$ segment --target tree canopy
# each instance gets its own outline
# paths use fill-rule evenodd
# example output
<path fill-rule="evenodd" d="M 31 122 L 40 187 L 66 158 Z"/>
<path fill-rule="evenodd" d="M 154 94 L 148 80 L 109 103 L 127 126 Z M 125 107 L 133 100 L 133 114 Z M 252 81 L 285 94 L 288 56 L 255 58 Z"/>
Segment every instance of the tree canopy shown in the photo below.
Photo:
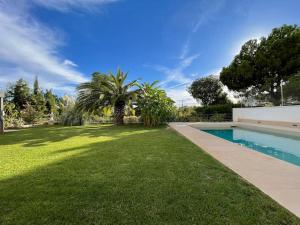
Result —
<path fill-rule="evenodd" d="M 223 92 L 223 87 L 221 83 L 218 78 L 212 75 L 210 75 L 210 76 L 198 79 L 194 81 L 188 89 L 189 92 L 193 97 L 194 98 L 199 101 L 204 105 L 220 104 L 224 104 L 228 102 L 229 101 L 227 98 L 227 94 Z"/>
<path fill-rule="evenodd" d="M 273 29 L 268 37 L 263 37 L 259 40 L 250 40 L 243 45 L 240 52 L 233 60 L 231 64 L 223 69 L 220 75 L 220 79 L 223 84 L 227 85 L 229 89 L 237 91 L 244 91 L 249 88 L 252 88 L 260 93 L 265 92 L 269 93 L 270 98 L 269 100 L 275 104 L 278 104 L 280 97 L 280 93 L 279 91 L 281 82 L 286 81 L 300 70 L 300 28 L 296 25 L 293 26 L 285 25 L 281 27 Z"/>
<path fill-rule="evenodd" d="M 20 110 L 24 109 L 27 104 L 29 103 L 30 99 L 30 89 L 27 82 L 23 79 L 18 79 L 15 84 L 10 86 L 7 91 L 6 97 L 6 101 L 9 101 L 13 103 L 18 110 Z"/>

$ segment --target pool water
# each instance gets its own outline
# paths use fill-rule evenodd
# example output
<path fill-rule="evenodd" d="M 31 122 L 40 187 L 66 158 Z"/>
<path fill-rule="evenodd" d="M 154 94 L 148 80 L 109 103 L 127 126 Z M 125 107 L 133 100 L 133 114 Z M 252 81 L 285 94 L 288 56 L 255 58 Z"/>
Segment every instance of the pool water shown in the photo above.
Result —
<path fill-rule="evenodd" d="M 300 138 L 296 138 L 285 136 L 284 135 L 280 136 L 276 134 L 267 133 L 238 128 L 234 128 L 230 129 L 208 130 L 201 130 L 213 135 L 249 148 L 268 155 L 293 164 L 300 166 Z"/>

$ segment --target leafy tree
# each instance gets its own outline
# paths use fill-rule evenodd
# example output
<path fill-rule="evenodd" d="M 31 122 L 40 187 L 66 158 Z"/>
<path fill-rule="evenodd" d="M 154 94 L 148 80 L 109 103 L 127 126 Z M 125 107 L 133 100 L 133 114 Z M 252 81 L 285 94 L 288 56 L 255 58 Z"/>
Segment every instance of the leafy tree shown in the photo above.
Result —
<path fill-rule="evenodd" d="M 40 89 L 37 75 L 34 82 L 33 94 L 36 95 L 41 92 Z"/>
<path fill-rule="evenodd" d="M 223 88 L 221 82 L 215 77 L 211 75 L 212 76 L 205 77 L 194 81 L 188 89 L 189 92 L 196 100 L 201 101 L 202 104 L 205 105 L 219 104 L 228 103 L 227 94 L 223 92 Z"/>
<path fill-rule="evenodd" d="M 237 91 L 242 91 L 246 89 L 251 86 L 258 86 L 261 81 L 260 78 L 261 78 L 256 70 L 255 63 L 255 55 L 257 51 L 259 45 L 257 40 L 249 40 L 243 45 L 239 54 L 237 55 L 229 66 L 224 68 L 223 69 L 220 75 L 220 79 L 222 83 L 226 85 L 231 89 Z"/>
<path fill-rule="evenodd" d="M 145 126 L 154 127 L 169 121 L 175 117 L 175 110 L 174 101 L 168 97 L 167 98 L 166 92 L 155 86 L 157 82 L 151 84 L 145 83 L 140 86 L 141 90 L 137 103 L 139 108 L 142 120 Z"/>
<path fill-rule="evenodd" d="M 38 123 L 42 117 L 43 115 L 42 113 L 38 111 L 31 105 L 27 103 L 24 108 L 21 112 L 21 116 L 24 121 L 31 124 Z"/>
<path fill-rule="evenodd" d="M 269 100 L 276 105 L 280 103 L 280 85 L 281 81 L 286 81 L 300 70 L 300 29 L 297 25 L 291 26 L 286 25 L 274 29 L 268 37 L 261 38 L 260 42 L 256 40 L 248 41 L 242 48 L 239 54 L 234 59 L 232 63 L 227 67 L 223 68 L 220 78 L 223 84 L 227 85 L 229 89 L 242 92 L 250 88 L 252 88 L 260 93 L 266 92 L 269 93 Z"/>
<path fill-rule="evenodd" d="M 300 74 L 298 74 L 298 75 L 291 77 L 287 82 L 283 89 L 284 97 L 291 100 L 292 101 L 300 101 Z"/>
<path fill-rule="evenodd" d="M 77 88 L 78 91 L 77 106 L 80 111 L 85 111 L 91 113 L 108 106 L 111 106 L 113 109 L 114 122 L 118 125 L 125 123 L 123 121 L 125 113 L 125 106 L 131 104 L 132 100 L 134 100 L 139 90 L 137 89 L 131 89 L 137 85 L 137 81 L 133 81 L 126 84 L 127 73 L 123 73 L 119 68 L 116 75 L 109 73 L 108 75 L 99 73 L 97 72 L 92 75 L 92 81 L 80 84 Z"/>
<path fill-rule="evenodd" d="M 12 102 L 15 106 L 17 110 L 21 110 L 25 108 L 26 104 L 28 104 L 30 101 L 30 89 L 26 81 L 22 79 L 19 79 L 15 84 L 8 88 L 7 92 L 6 101 Z"/>
<path fill-rule="evenodd" d="M 35 82 L 34 80 L 33 95 L 31 97 L 31 103 L 35 110 L 41 114 L 44 114 L 46 110 L 46 101 L 43 93 L 39 86 L 38 78 L 36 76 Z"/>
<path fill-rule="evenodd" d="M 61 123 L 64 125 L 70 126 L 79 125 L 83 125 L 85 121 L 85 118 L 84 113 L 80 112 L 81 111 L 77 110 L 75 101 L 72 97 L 68 96 L 63 96 L 61 99 L 62 106 L 61 111 L 62 109 L 61 119 Z"/>
<path fill-rule="evenodd" d="M 31 99 L 31 104 L 35 109 L 36 111 L 42 113 L 40 114 L 44 114 L 46 110 L 46 101 L 42 92 L 41 92 L 37 93 L 38 94 L 32 96 Z"/>
<path fill-rule="evenodd" d="M 4 125 L 6 128 L 11 127 L 18 127 L 22 125 L 23 123 L 19 116 L 19 112 L 16 109 L 14 104 L 10 102 L 6 102 L 4 105 L 5 117 L 5 121 L 4 119 L 5 125 Z"/>
<path fill-rule="evenodd" d="M 53 113 L 54 115 L 57 111 L 57 106 L 56 97 L 52 92 L 51 90 L 46 90 L 45 97 L 46 103 L 46 107 L 48 114 L 49 114 Z"/>

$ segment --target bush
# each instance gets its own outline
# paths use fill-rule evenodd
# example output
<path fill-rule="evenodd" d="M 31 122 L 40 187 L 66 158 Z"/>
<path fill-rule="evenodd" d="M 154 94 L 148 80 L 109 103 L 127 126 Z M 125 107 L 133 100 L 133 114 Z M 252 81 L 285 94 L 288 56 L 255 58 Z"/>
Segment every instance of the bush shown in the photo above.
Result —
<path fill-rule="evenodd" d="M 125 116 L 124 119 L 124 123 L 127 124 L 135 124 L 140 123 L 140 118 L 136 116 Z"/>
<path fill-rule="evenodd" d="M 199 116 L 200 114 L 200 116 L 204 114 L 207 115 L 212 115 L 217 113 L 220 114 L 231 114 L 232 112 L 233 105 L 231 104 L 227 104 L 223 105 L 213 105 L 201 107 L 196 107 L 195 110 L 196 111 Z"/>
<path fill-rule="evenodd" d="M 221 122 L 225 121 L 225 116 L 227 115 L 223 114 L 219 114 L 217 113 L 213 115 L 209 118 L 210 123 L 211 122 Z"/>
<path fill-rule="evenodd" d="M 85 124 L 84 115 L 76 110 L 75 107 L 71 107 L 67 109 L 63 112 L 63 113 L 61 117 L 61 124 L 65 126 L 80 126 Z"/>
<path fill-rule="evenodd" d="M 26 104 L 24 109 L 21 112 L 21 117 L 26 123 L 33 124 L 39 123 L 42 120 L 43 116 L 43 112 L 40 112 L 35 109 L 32 105 L 28 104 Z"/>
<path fill-rule="evenodd" d="M 141 118 L 145 126 L 154 127 L 165 123 L 174 119 L 175 117 L 175 110 L 174 101 L 168 97 L 164 91 L 158 88 L 153 87 L 153 85 L 144 84 L 141 90 L 141 93 L 138 99 L 138 111 L 140 112 Z"/>
<path fill-rule="evenodd" d="M 228 104 L 222 104 L 220 105 L 213 105 L 197 107 L 184 107 L 180 108 L 177 110 L 177 114 L 176 121 L 181 122 L 217 122 L 228 121 L 232 120 L 232 108 L 236 107 L 240 107 L 240 105 Z"/>
<path fill-rule="evenodd" d="M 200 119 L 195 110 L 196 107 L 181 107 L 177 109 L 176 120 L 176 121 L 181 122 L 196 122 L 200 121 Z"/>

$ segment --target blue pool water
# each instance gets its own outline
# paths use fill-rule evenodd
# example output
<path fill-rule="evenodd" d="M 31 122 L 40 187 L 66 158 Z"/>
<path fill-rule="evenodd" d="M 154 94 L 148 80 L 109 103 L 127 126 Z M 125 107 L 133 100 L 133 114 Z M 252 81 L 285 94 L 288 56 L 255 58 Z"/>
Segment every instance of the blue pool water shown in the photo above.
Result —
<path fill-rule="evenodd" d="M 296 165 L 300 166 L 300 139 L 291 137 L 275 135 L 275 134 L 268 133 L 249 130 L 238 128 L 234 128 L 230 129 L 210 130 L 202 130 L 208 133 L 224 139 L 234 143 L 236 143 L 249 148 L 257 151 L 271 156 L 288 162 Z"/>

